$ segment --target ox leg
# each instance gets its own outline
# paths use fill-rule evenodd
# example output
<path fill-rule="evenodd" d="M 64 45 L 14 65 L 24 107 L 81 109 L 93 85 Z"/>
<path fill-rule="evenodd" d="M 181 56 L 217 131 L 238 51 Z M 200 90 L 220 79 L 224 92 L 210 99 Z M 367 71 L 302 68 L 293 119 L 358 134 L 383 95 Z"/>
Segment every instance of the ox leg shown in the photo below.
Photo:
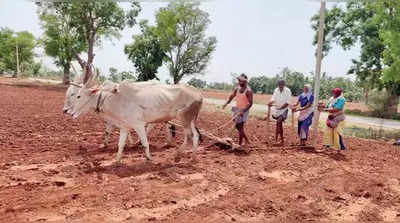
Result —
<path fill-rule="evenodd" d="M 191 131 L 187 128 L 184 128 L 184 140 L 182 144 L 178 149 L 178 155 L 182 154 L 185 147 L 186 147 L 188 135 L 190 132 Z"/>
<path fill-rule="evenodd" d="M 197 151 L 197 150 L 199 143 L 199 134 L 196 128 L 195 123 L 193 120 L 190 125 L 192 134 L 193 138 L 192 136 L 193 146 L 193 153 L 194 155 Z"/>
<path fill-rule="evenodd" d="M 154 126 L 153 124 L 147 124 L 146 131 L 146 135 L 150 133 Z M 139 138 L 137 142 L 134 144 L 139 145 L 137 144 L 141 143 L 141 139 Z"/>
<path fill-rule="evenodd" d="M 141 143 L 145 148 L 146 159 L 149 161 L 151 161 L 151 156 L 149 150 L 149 144 L 147 138 L 146 130 L 144 124 L 143 126 L 139 126 L 135 127 L 135 131 L 136 131 L 140 139 Z"/>
<path fill-rule="evenodd" d="M 171 130 L 169 125 L 167 123 L 165 127 L 166 127 L 167 142 L 167 146 L 171 146 L 170 147 L 174 146 L 173 138 Z"/>
<path fill-rule="evenodd" d="M 109 144 L 109 141 L 110 137 L 113 127 L 111 123 L 107 122 L 106 125 L 105 136 L 104 145 L 106 148 Z"/>
<path fill-rule="evenodd" d="M 117 159 L 117 163 L 121 163 L 120 162 L 125 145 L 126 140 L 129 130 L 130 129 L 122 128 L 120 130 L 120 134 L 118 148 Z"/>

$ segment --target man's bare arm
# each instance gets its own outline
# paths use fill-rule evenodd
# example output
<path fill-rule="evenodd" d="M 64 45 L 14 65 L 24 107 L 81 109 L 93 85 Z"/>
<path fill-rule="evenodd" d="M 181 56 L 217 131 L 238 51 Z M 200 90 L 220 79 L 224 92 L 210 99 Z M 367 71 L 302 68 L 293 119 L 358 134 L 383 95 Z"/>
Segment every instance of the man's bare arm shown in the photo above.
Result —
<path fill-rule="evenodd" d="M 223 105 L 223 109 L 225 109 L 225 108 L 233 99 L 235 97 L 237 93 L 237 89 L 236 88 L 230 96 L 227 102 Z"/>

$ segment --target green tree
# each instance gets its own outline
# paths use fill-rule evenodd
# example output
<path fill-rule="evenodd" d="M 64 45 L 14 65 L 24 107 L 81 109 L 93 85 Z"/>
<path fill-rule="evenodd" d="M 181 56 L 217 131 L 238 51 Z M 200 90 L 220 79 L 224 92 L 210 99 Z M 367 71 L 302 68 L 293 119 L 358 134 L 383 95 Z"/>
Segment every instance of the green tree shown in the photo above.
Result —
<path fill-rule="evenodd" d="M 74 54 L 81 66 L 86 72 L 84 80 L 85 82 L 89 77 L 95 54 L 94 53 L 94 49 L 95 45 L 101 45 L 101 41 L 102 37 L 110 38 L 115 37 L 119 38 L 119 33 L 127 24 L 131 26 L 136 25 L 136 18 L 140 10 L 140 7 L 138 3 L 132 3 L 132 6 L 129 12 L 127 13 L 120 7 L 116 1 L 112 0 L 82 1 L 73 0 L 66 2 L 54 2 L 53 6 L 57 8 L 58 13 L 63 16 L 59 18 L 68 18 L 68 25 L 76 30 L 79 41 L 83 41 L 87 46 L 87 60 L 86 62 L 81 58 L 76 50 Z"/>
<path fill-rule="evenodd" d="M 109 67 L 109 77 L 108 79 L 116 83 L 118 83 L 125 80 L 131 80 L 136 81 L 137 79 L 133 72 L 129 71 L 127 71 L 117 72 L 119 71 L 115 68 L 111 67 L 110 69 Z"/>
<path fill-rule="evenodd" d="M 55 8 L 53 4 L 43 5 L 39 11 L 42 28 L 44 29 L 44 34 L 42 41 L 46 54 L 51 57 L 55 58 L 55 64 L 63 69 L 64 74 L 63 77 L 63 84 L 67 85 L 70 81 L 70 73 L 71 63 L 75 57 L 73 53 L 80 53 L 87 49 L 86 41 L 80 38 L 76 28 L 72 27 L 70 23 L 71 19 L 68 15 L 62 13 L 66 8 L 70 7 L 70 3 L 66 2 L 59 2 Z"/>
<path fill-rule="evenodd" d="M 205 31 L 210 23 L 209 16 L 206 12 L 202 11 L 199 7 L 199 3 L 190 3 L 180 1 L 182 2 L 173 2 L 168 5 L 168 7 L 162 8 L 156 13 L 156 25 L 154 32 L 159 39 L 162 47 L 166 52 L 166 60 L 168 63 L 170 74 L 173 80 L 176 85 L 184 76 L 200 74 L 204 72 L 213 52 L 216 47 L 216 37 L 206 37 Z"/>
<path fill-rule="evenodd" d="M 133 62 L 137 72 L 139 73 L 138 77 L 138 81 L 145 81 L 155 79 L 160 80 L 156 75 L 159 67 L 161 66 L 166 55 L 164 50 L 162 49 L 158 38 L 154 35 L 153 31 L 154 27 L 148 26 L 147 21 L 140 22 L 141 34 L 133 36 L 134 42 L 125 46 L 125 54 L 127 54 L 129 59 Z"/>
<path fill-rule="evenodd" d="M 206 87 L 207 83 L 207 82 L 200 79 L 198 79 L 193 77 L 192 79 L 188 81 L 188 84 L 194 87 L 203 89 L 204 88 Z"/>
<path fill-rule="evenodd" d="M 325 37 L 324 56 L 328 53 L 332 43 L 340 45 L 345 51 L 359 45 L 361 47 L 360 58 L 351 60 L 353 64 L 348 73 L 355 74 L 360 81 L 364 83 L 360 86 L 364 86 L 367 90 L 376 88 L 380 89 L 385 88 L 388 94 L 385 113 L 390 117 L 397 113 L 397 106 L 399 102 L 400 88 L 400 82 L 396 81 L 388 81 L 383 78 L 384 56 L 385 45 L 380 36 L 382 25 L 382 21 L 378 22 L 374 17 L 378 11 L 378 1 L 363 1 L 351 0 L 346 3 L 346 7 L 343 9 L 336 7 L 326 11 L 327 18 L 325 22 Z M 319 15 L 315 15 L 312 19 L 312 26 L 315 31 L 318 31 Z M 385 66 L 392 66 L 387 60 Z"/>
<path fill-rule="evenodd" d="M 37 45 L 37 42 L 34 36 L 30 33 L 26 31 L 15 33 L 10 29 L 6 28 L 0 28 L 0 62 L 4 70 L 10 70 L 14 71 L 14 78 L 17 74 L 17 49 L 18 51 L 18 57 L 20 65 L 33 63 L 35 54 L 34 55 L 34 50 Z M 20 72 L 24 72 L 27 70 L 27 66 L 21 66 Z"/>
<path fill-rule="evenodd" d="M 393 82 L 400 81 L 400 16 L 400 2 L 391 0 L 382 0 L 377 2 L 377 12 L 374 18 L 376 23 L 381 25 L 380 28 L 379 35 L 382 40 L 385 47 L 383 54 L 383 61 L 385 65 L 383 72 L 385 81 Z"/>

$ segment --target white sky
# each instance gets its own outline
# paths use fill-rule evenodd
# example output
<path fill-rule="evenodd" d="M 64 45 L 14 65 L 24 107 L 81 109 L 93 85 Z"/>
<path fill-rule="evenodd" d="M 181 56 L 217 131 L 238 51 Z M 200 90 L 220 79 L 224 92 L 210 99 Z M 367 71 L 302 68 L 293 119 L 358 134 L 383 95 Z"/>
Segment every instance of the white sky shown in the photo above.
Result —
<path fill-rule="evenodd" d="M 201 8 L 209 13 L 212 22 L 207 31 L 208 35 L 216 36 L 218 43 L 207 70 L 201 79 L 209 81 L 231 81 L 231 73 L 244 72 L 250 76 L 266 75 L 272 76 L 286 66 L 293 70 L 308 73 L 315 70 L 315 48 L 312 43 L 314 33 L 311 28 L 310 19 L 319 9 L 320 5 L 318 1 L 306 0 L 248 0 L 244 1 L 232 0 L 209 0 L 201 4 Z M 40 26 L 34 3 L 26 0 L 0 0 L 0 27 L 8 27 L 16 31 L 31 31 L 37 38 L 43 33 Z M 118 40 L 109 41 L 104 39 L 102 49 L 96 49 L 95 66 L 101 69 L 102 74 L 107 74 L 110 67 L 114 67 L 120 70 L 134 70 L 133 64 L 129 62 L 123 51 L 125 45 L 132 42 L 132 35 L 138 31 L 128 28 L 121 32 L 122 37 Z M 345 76 L 353 58 L 357 58 L 359 54 L 359 49 L 344 52 L 336 46 L 323 61 L 322 70 L 332 76 Z M 142 11 L 139 18 L 148 20 L 153 24 L 156 11 L 159 7 L 165 6 L 166 2 L 142 2 Z M 168 78 L 168 70 L 164 67 L 159 70 L 159 77 L 164 80 Z M 52 60 L 41 53 L 41 58 L 47 66 L 53 67 Z M 129 7 L 129 3 L 120 3 L 125 9 Z M 328 3 L 327 7 L 332 7 L 335 3 Z"/>

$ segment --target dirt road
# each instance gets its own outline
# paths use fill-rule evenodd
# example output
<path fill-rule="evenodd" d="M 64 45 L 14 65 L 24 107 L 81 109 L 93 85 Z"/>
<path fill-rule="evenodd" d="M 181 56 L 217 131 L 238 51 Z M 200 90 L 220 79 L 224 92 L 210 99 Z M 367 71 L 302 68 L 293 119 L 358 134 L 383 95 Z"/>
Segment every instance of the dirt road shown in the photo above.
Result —
<path fill-rule="evenodd" d="M 383 119 L 370 117 L 365 117 L 349 115 L 346 115 L 346 123 L 350 124 L 360 124 L 364 126 L 367 126 L 377 128 L 389 129 L 400 130 L 400 121 L 387 119 Z M 255 113 L 265 113 L 267 109 L 267 105 L 258 104 L 254 104 L 250 112 L 254 114 Z M 207 98 L 204 100 L 208 103 L 218 105 L 223 105 L 226 101 L 221 99 L 209 98 Z M 325 113 L 321 113 L 320 120 L 324 120 L 326 119 L 328 115 L 324 112 Z M 289 115 L 289 118 L 291 118 L 291 115 Z"/>
<path fill-rule="evenodd" d="M 400 222 L 400 149 L 380 142 L 350 138 L 344 139 L 349 149 L 341 156 L 332 151 L 315 152 L 313 148 L 302 148 L 293 146 L 297 141 L 294 129 L 286 128 L 287 147 L 273 147 L 273 126 L 253 119 L 249 121 L 248 130 L 254 145 L 249 154 L 232 153 L 206 140 L 201 144 L 202 148 L 198 154 L 198 162 L 191 162 L 190 151 L 178 162 L 174 161 L 176 149 L 166 147 L 163 125 L 156 126 L 149 136 L 154 161 L 150 163 L 145 161 L 142 147 L 135 145 L 128 145 L 124 153 L 122 166 L 114 165 L 117 147 L 118 134 L 114 132 L 110 148 L 102 148 L 105 124 L 94 113 L 75 121 L 61 113 L 65 90 L 20 87 L 0 85 L 0 222 L 66 221 L 71 222 L 108 222 L 112 221 L 127 222 L 160 222 L 166 220 L 170 222 L 273 221 L 379 221 L 383 220 Z M 199 125 L 201 129 L 214 129 L 229 120 L 229 115 L 204 111 L 200 115 Z M 230 130 L 225 129 L 214 134 L 225 137 Z M 179 134 L 177 140 L 178 146 L 183 140 Z"/>

